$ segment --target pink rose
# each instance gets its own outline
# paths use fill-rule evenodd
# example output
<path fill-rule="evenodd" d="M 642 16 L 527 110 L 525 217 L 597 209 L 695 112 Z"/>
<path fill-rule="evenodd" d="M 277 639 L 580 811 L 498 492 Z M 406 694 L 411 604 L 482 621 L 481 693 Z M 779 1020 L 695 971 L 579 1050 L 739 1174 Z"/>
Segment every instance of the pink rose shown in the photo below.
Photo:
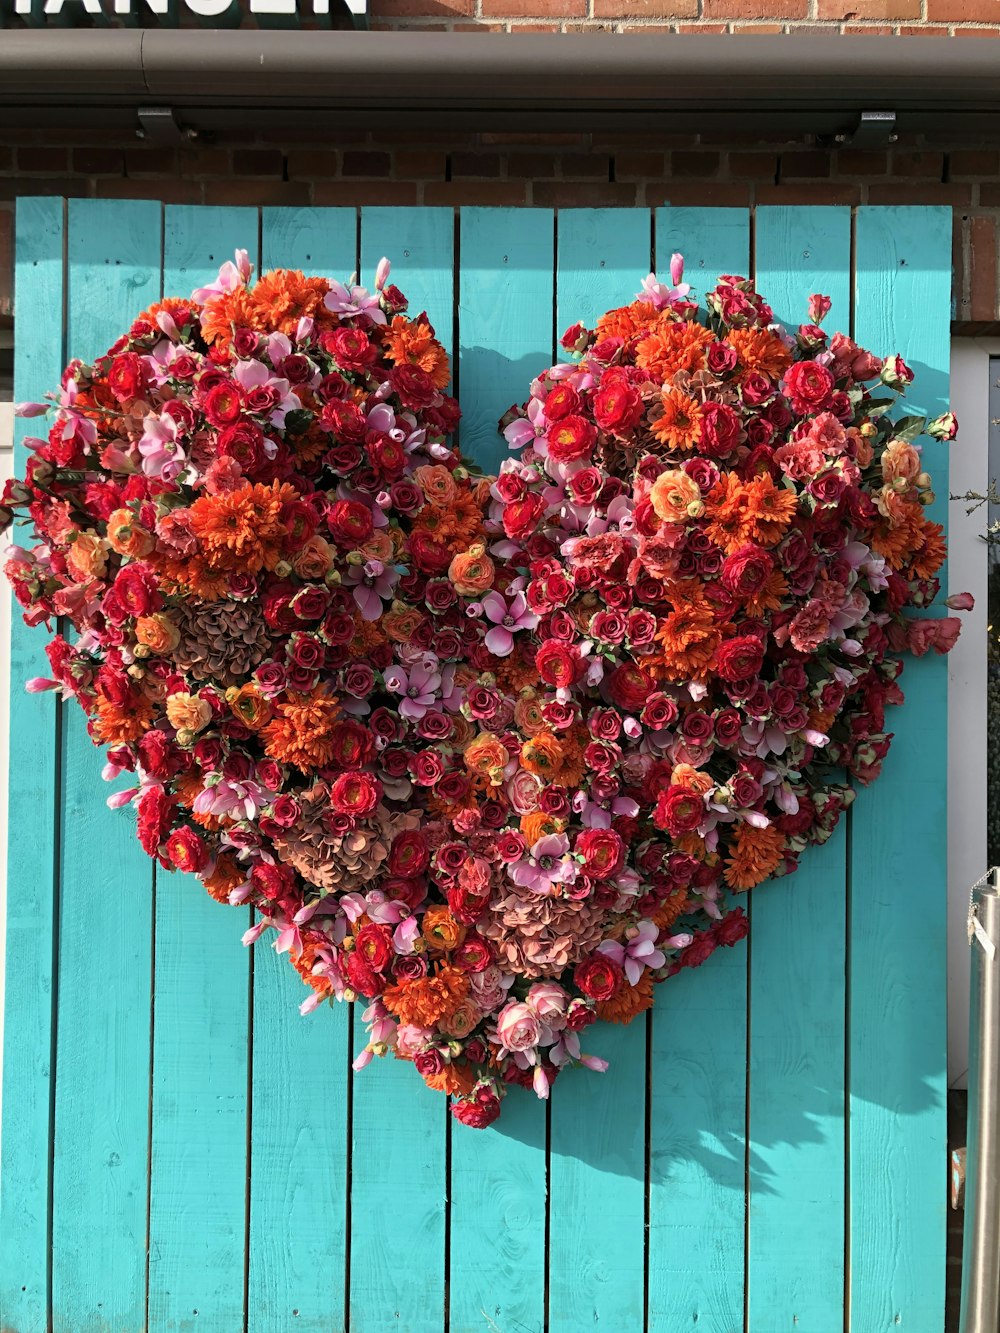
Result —
<path fill-rule="evenodd" d="M 540 1023 L 537 1016 L 525 1003 L 511 1002 L 504 1006 L 497 1017 L 497 1034 L 499 1042 L 509 1051 L 516 1052 L 525 1051 L 536 1047 L 541 1035 Z"/>

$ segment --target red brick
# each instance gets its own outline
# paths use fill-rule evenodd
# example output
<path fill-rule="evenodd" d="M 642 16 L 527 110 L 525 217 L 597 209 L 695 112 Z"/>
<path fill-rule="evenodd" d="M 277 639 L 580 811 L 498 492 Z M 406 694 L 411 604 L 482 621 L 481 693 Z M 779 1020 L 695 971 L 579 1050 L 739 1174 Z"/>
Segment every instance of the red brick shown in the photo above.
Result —
<path fill-rule="evenodd" d="M 501 175 L 501 160 L 498 154 L 455 153 L 451 155 L 451 178 L 495 178 Z"/>
<path fill-rule="evenodd" d="M 552 154 L 540 153 L 511 153 L 506 156 L 506 173 L 509 178 L 529 179 L 550 178 L 555 175 L 555 159 Z"/>
<path fill-rule="evenodd" d="M 703 17 L 710 20 L 717 19 L 735 20 L 780 19 L 806 18 L 807 14 L 807 0 L 704 0 Z"/>
<path fill-rule="evenodd" d="M 13 237 L 14 217 L 13 210 L 3 208 L 0 212 L 0 315 L 10 315 L 13 307 Z"/>
<path fill-rule="evenodd" d="M 963 27 L 959 29 L 959 36 L 971 38 L 995 38 L 1000 37 L 1000 29 L 996 28 L 967 28 Z"/>
<path fill-rule="evenodd" d="M 855 20 L 919 19 L 921 15 L 920 0 L 818 0 L 816 17 L 822 20 L 844 21 Z"/>
<path fill-rule="evenodd" d="M 206 181 L 202 187 L 205 203 L 223 205 L 304 206 L 310 204 L 310 186 L 304 182 L 253 180 L 237 180 L 224 181 Z"/>
<path fill-rule="evenodd" d="M 178 161 L 176 152 L 172 149 L 136 146 L 127 150 L 125 154 L 126 171 L 130 175 L 145 174 L 172 175 L 177 172 Z"/>
<path fill-rule="evenodd" d="M 728 30 L 725 24 L 700 23 L 682 24 L 678 25 L 678 33 L 715 34 L 725 34 Z"/>
<path fill-rule="evenodd" d="M 590 156 L 562 155 L 559 160 L 560 171 L 563 178 L 569 180 L 580 178 L 590 180 L 608 180 L 610 176 L 610 158 L 606 156 Z"/>
<path fill-rule="evenodd" d="M 284 154 L 278 149 L 250 149 L 233 151 L 233 170 L 235 174 L 244 177 L 283 177 L 285 168 Z"/>
<path fill-rule="evenodd" d="M 43 172 L 49 174 L 64 172 L 69 169 L 69 153 L 65 147 L 53 147 L 49 148 L 33 146 L 29 149 L 21 147 L 18 151 L 18 170 L 28 172 Z"/>
<path fill-rule="evenodd" d="M 423 200 L 426 205 L 460 206 L 520 206 L 526 203 L 527 182 L 522 181 L 461 180 L 448 182 L 429 182 L 424 185 Z"/>
<path fill-rule="evenodd" d="M 770 24 L 762 23 L 755 24 L 733 24 L 732 31 L 734 35 L 779 35 L 784 33 L 784 27 L 780 24 L 774 23 Z M 811 31 L 818 32 L 822 30 L 813 28 Z"/>
<path fill-rule="evenodd" d="M 346 206 L 383 205 L 410 206 L 417 203 L 417 184 L 413 182 L 381 181 L 341 181 L 317 182 L 313 187 L 313 202 L 317 205 Z"/>
<path fill-rule="evenodd" d="M 894 28 L 888 25 L 862 24 L 845 24 L 843 28 L 844 35 L 863 35 L 867 37 L 874 35 L 894 35 Z"/>
<path fill-rule="evenodd" d="M 671 176 L 689 178 L 693 177 L 704 178 L 716 175 L 720 165 L 720 157 L 718 153 L 697 151 L 676 151 L 671 154 L 670 169 Z"/>
<path fill-rule="evenodd" d="M 664 155 L 652 153 L 631 153 L 625 152 L 614 155 L 614 174 L 616 180 L 638 177 L 658 177 L 664 175 Z"/>
<path fill-rule="evenodd" d="M 985 207 L 1000 207 L 1000 184 L 994 183 L 982 183 L 979 188 L 979 203 Z"/>
<path fill-rule="evenodd" d="M 729 176 L 741 179 L 757 179 L 773 181 L 778 169 L 778 154 L 771 152 L 737 152 L 728 154 Z"/>
<path fill-rule="evenodd" d="M 482 12 L 485 17 L 556 17 L 563 19 L 585 17 L 587 13 L 586 0 L 482 0 Z"/>
<path fill-rule="evenodd" d="M 229 175 L 231 171 L 231 158 L 228 150 L 219 148 L 208 149 L 204 148 L 192 148 L 183 152 L 181 159 L 181 171 L 186 176 L 205 176 L 216 177 Z"/>
<path fill-rule="evenodd" d="M 845 148 L 837 150 L 834 161 L 834 171 L 839 176 L 867 176 L 888 174 L 888 154 L 882 151 Z"/>
<path fill-rule="evenodd" d="M 637 201 L 636 185 L 627 183 L 558 181 L 536 183 L 533 188 L 533 203 L 539 206 L 562 208 L 618 206 L 635 206 Z"/>
<path fill-rule="evenodd" d="M 1000 172 L 1000 153 L 984 150 L 955 150 L 950 153 L 948 159 L 948 168 L 949 178 L 968 176 L 980 178 L 986 176 L 997 176 Z"/>
<path fill-rule="evenodd" d="M 594 17 L 599 18 L 609 18 L 618 17 L 631 19 L 646 18 L 696 18 L 698 14 L 697 0 L 594 0 Z"/>
<path fill-rule="evenodd" d="M 831 166 L 829 153 L 824 151 L 804 151 L 782 153 L 779 162 L 779 181 L 824 178 L 829 177 Z"/>
<path fill-rule="evenodd" d="M 872 204 L 934 204 L 967 207 L 971 204 L 972 185 L 950 183 L 901 181 L 894 183 L 868 185 L 868 202 Z"/>
<path fill-rule="evenodd" d="M 442 153 L 411 151 L 399 151 L 394 154 L 395 174 L 397 178 L 434 179 L 443 179 L 446 171 L 447 155 Z"/>
<path fill-rule="evenodd" d="M 970 221 L 970 311 L 972 320 L 991 320 L 997 317 L 997 247 L 995 222 L 993 218 L 983 217 L 973 217 Z"/>
<path fill-rule="evenodd" d="M 480 144 L 484 146 L 524 146 L 553 148 L 586 147 L 587 137 L 584 133 L 556 132 L 539 132 L 517 131 L 491 132 L 485 131 L 477 136 Z"/>
<path fill-rule="evenodd" d="M 90 175 L 123 175 L 125 168 L 125 155 L 121 149 L 109 148 L 77 148 L 72 151 L 73 170 Z"/>
<path fill-rule="evenodd" d="M 917 25 L 904 25 L 900 27 L 900 35 L 907 36 L 945 36 L 949 35 L 949 29 L 945 26 L 936 26 L 923 23 Z"/>
<path fill-rule="evenodd" d="M 342 172 L 343 176 L 384 177 L 390 175 L 391 165 L 391 159 L 389 153 L 353 151 L 343 153 Z"/>
<path fill-rule="evenodd" d="M 84 177 L 28 177 L 9 176 L 0 178 L 0 201 L 9 201 L 26 194 L 35 195 L 77 197 L 92 197 L 90 182 Z"/>
<path fill-rule="evenodd" d="M 927 18 L 928 22 L 951 23 L 976 23 L 995 24 L 1000 22 L 1000 2 L 996 0 L 927 0 Z"/>
<path fill-rule="evenodd" d="M 197 204 L 203 202 L 203 187 L 201 183 L 182 179 L 136 179 L 108 177 L 96 179 L 95 192 L 97 197 L 129 200 L 138 199 L 150 199 L 169 204 Z"/>
<path fill-rule="evenodd" d="M 897 149 L 892 153 L 891 168 L 893 176 L 930 178 L 940 181 L 944 168 L 944 155 L 940 152 L 917 151 L 913 152 L 901 151 Z"/>
<path fill-rule="evenodd" d="M 861 203 L 861 187 L 856 184 L 824 182 L 769 185 L 758 185 L 755 190 L 756 203 L 766 205 L 825 204 L 848 205 Z"/>
<path fill-rule="evenodd" d="M 651 207 L 659 207 L 664 205 L 713 207 L 746 206 L 750 203 L 750 184 L 736 184 L 712 182 L 679 182 L 668 180 L 662 184 L 646 185 L 644 203 Z"/>
<path fill-rule="evenodd" d="M 291 150 L 287 156 L 287 174 L 289 180 L 306 180 L 340 175 L 340 155 L 335 151 L 328 151 L 317 149 Z"/>
<path fill-rule="evenodd" d="M 474 12 L 474 0 L 372 0 L 369 12 L 373 18 L 395 18 L 435 16 L 471 16 Z"/>

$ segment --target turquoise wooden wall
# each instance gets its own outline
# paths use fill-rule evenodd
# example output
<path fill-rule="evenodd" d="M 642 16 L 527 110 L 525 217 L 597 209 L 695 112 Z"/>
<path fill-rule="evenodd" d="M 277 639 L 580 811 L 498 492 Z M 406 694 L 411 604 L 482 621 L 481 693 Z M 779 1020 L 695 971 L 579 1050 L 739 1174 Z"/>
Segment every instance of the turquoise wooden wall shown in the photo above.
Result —
<path fill-rule="evenodd" d="M 894 747 L 883 777 L 797 875 L 753 894 L 751 941 L 664 985 L 648 1022 L 593 1033 L 592 1049 L 613 1061 L 608 1075 L 567 1074 L 549 1105 L 512 1095 L 498 1127 L 480 1134 L 451 1123 L 445 1105 L 391 1060 L 352 1075 L 352 1015 L 345 1007 L 299 1018 L 300 981 L 267 947 L 240 948 L 248 913 L 216 905 L 195 882 L 154 870 L 135 842 L 130 815 L 105 809 L 100 763 L 75 709 L 20 689 L 42 666 L 41 635 L 16 625 L 13 637 L 9 890 L 0 1216 L 0 1327 L 17 1333 L 170 1330 L 354 1333 L 647 1333 L 942 1333 L 945 1265 L 945 661 L 908 662 Z M 263 266 L 296 266 L 340 276 L 389 256 L 415 310 L 425 307 L 455 356 L 464 448 L 487 465 L 500 458 L 495 420 L 550 360 L 563 327 L 631 298 L 652 260 L 680 249 L 701 292 L 722 272 L 753 272 L 782 320 L 800 322 L 811 291 L 833 296 L 829 327 L 848 328 L 879 352 L 900 351 L 917 370 L 917 405 L 939 412 L 947 397 L 951 215 L 942 208 L 796 208 L 575 211 L 472 209 L 257 210 L 25 198 L 18 203 L 16 397 L 32 400 L 55 384 L 68 355 L 95 356 L 160 291 L 189 293 L 241 245 Z M 945 448 L 929 444 L 942 521 L 947 493 Z"/>

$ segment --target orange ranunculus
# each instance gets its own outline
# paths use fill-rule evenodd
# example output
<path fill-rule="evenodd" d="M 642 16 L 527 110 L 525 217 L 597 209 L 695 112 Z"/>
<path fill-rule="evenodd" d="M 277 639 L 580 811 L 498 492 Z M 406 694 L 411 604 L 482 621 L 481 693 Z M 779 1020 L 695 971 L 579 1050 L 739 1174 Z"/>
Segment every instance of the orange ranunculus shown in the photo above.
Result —
<path fill-rule="evenodd" d="M 456 948 L 465 937 L 465 927 L 455 919 L 447 906 L 440 905 L 429 907 L 424 914 L 422 921 L 422 932 L 424 940 L 432 950 L 449 952 Z"/>
<path fill-rule="evenodd" d="M 212 719 L 212 709 L 207 700 L 183 691 L 171 694 L 167 699 L 165 709 L 167 719 L 177 732 L 185 732 L 196 733 L 204 729 Z"/>
<path fill-rule="evenodd" d="M 685 472 L 679 469 L 670 469 L 661 473 L 653 484 L 650 493 L 650 501 L 657 516 L 666 522 L 681 523 L 700 516 L 704 509 L 700 488 L 696 482 Z"/>
<path fill-rule="evenodd" d="M 562 833 L 566 822 L 554 816 L 541 811 L 534 811 L 520 816 L 520 830 L 527 844 L 531 846 L 546 835 Z"/>
<path fill-rule="evenodd" d="M 95 532 L 88 531 L 79 533 L 74 541 L 68 545 L 66 556 L 67 564 L 79 581 L 103 577 L 107 568 L 108 544 Z"/>
<path fill-rule="evenodd" d="M 496 573 L 495 564 L 487 554 L 484 543 L 477 543 L 465 551 L 460 552 L 453 557 L 448 572 L 448 577 L 458 593 L 463 596 L 470 597 L 478 596 L 492 588 Z"/>
<path fill-rule="evenodd" d="M 563 763 L 564 749 L 559 739 L 550 732 L 541 732 L 522 743 L 520 755 L 520 763 L 523 768 L 544 778 L 553 779 L 560 773 Z"/>
<path fill-rule="evenodd" d="M 166 612 L 157 612 L 147 616 L 138 617 L 135 622 L 135 634 L 137 643 L 149 649 L 151 653 L 160 656 L 165 656 L 176 648 L 180 638 L 179 630 Z"/>
<path fill-rule="evenodd" d="M 107 540 L 112 549 L 120 554 L 135 558 L 141 558 L 148 555 L 155 547 L 155 539 L 152 533 L 142 526 L 134 514 L 128 509 L 117 509 L 109 517 L 107 523 Z"/>
<path fill-rule="evenodd" d="M 487 732 L 481 732 L 466 748 L 463 756 L 466 767 L 469 771 L 489 778 L 495 784 L 501 780 L 503 771 L 510 759 L 507 749 L 497 737 Z"/>
<path fill-rule="evenodd" d="M 422 490 L 428 502 L 444 507 L 452 503 L 458 493 L 458 488 L 451 471 L 441 464 L 425 464 L 415 469 L 413 479 Z"/>
<path fill-rule="evenodd" d="M 335 549 L 321 537 L 314 536 L 296 553 L 292 560 L 293 569 L 303 580 L 322 579 L 335 564 Z"/>
<path fill-rule="evenodd" d="M 227 691 L 226 698 L 232 712 L 250 731 L 257 732 L 269 722 L 272 716 L 272 708 L 270 702 L 252 682 Z"/>

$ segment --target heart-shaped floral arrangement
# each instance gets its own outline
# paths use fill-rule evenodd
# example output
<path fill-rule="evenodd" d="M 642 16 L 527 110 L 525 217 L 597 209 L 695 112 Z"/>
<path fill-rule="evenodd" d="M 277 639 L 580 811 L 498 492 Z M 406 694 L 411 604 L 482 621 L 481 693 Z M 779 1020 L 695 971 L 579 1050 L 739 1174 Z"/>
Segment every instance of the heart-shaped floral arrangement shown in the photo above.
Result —
<path fill-rule="evenodd" d="M 900 701 L 898 652 L 949 648 L 958 622 L 903 617 L 935 597 L 944 538 L 922 512 L 931 487 L 914 443 L 924 419 L 893 420 L 872 383 L 900 392 L 912 376 L 898 356 L 883 361 L 818 327 L 826 302 L 812 297 L 814 322 L 787 336 L 743 278 L 722 278 L 701 324 L 676 260 L 669 288 L 648 279 L 638 300 L 563 338 L 578 359 L 546 370 L 504 424 L 513 451 L 494 483 L 477 476 L 446 440 L 458 420 L 446 356 L 425 314 L 411 319 L 383 260 L 373 291 L 278 270 L 253 283 L 242 251 L 209 288 L 152 306 L 94 366 L 71 363 L 24 478 L 7 485 L 0 522 L 24 510 L 37 544 L 11 550 L 6 568 L 30 624 L 65 618 L 76 634 L 49 642 L 52 678 L 29 683 L 78 699 L 96 743 L 110 747 L 106 776 L 134 772 L 137 784 L 110 801 L 137 804 L 139 840 L 163 865 L 197 873 L 214 898 L 258 910 L 247 943 L 270 929 L 313 993 L 302 1007 L 365 996 L 370 1040 L 355 1065 L 387 1052 L 411 1061 L 467 1125 L 490 1124 L 507 1084 L 531 1085 L 541 1097 L 566 1064 L 605 1065 L 581 1050 L 579 1033 L 597 1018 L 626 1023 L 652 1003 L 652 985 L 745 935 L 745 917 L 725 896 L 792 869 L 805 845 L 828 837 L 858 781 L 872 780 L 888 747 L 883 707 Z M 956 428 L 949 414 L 926 429 L 948 439 Z"/>

